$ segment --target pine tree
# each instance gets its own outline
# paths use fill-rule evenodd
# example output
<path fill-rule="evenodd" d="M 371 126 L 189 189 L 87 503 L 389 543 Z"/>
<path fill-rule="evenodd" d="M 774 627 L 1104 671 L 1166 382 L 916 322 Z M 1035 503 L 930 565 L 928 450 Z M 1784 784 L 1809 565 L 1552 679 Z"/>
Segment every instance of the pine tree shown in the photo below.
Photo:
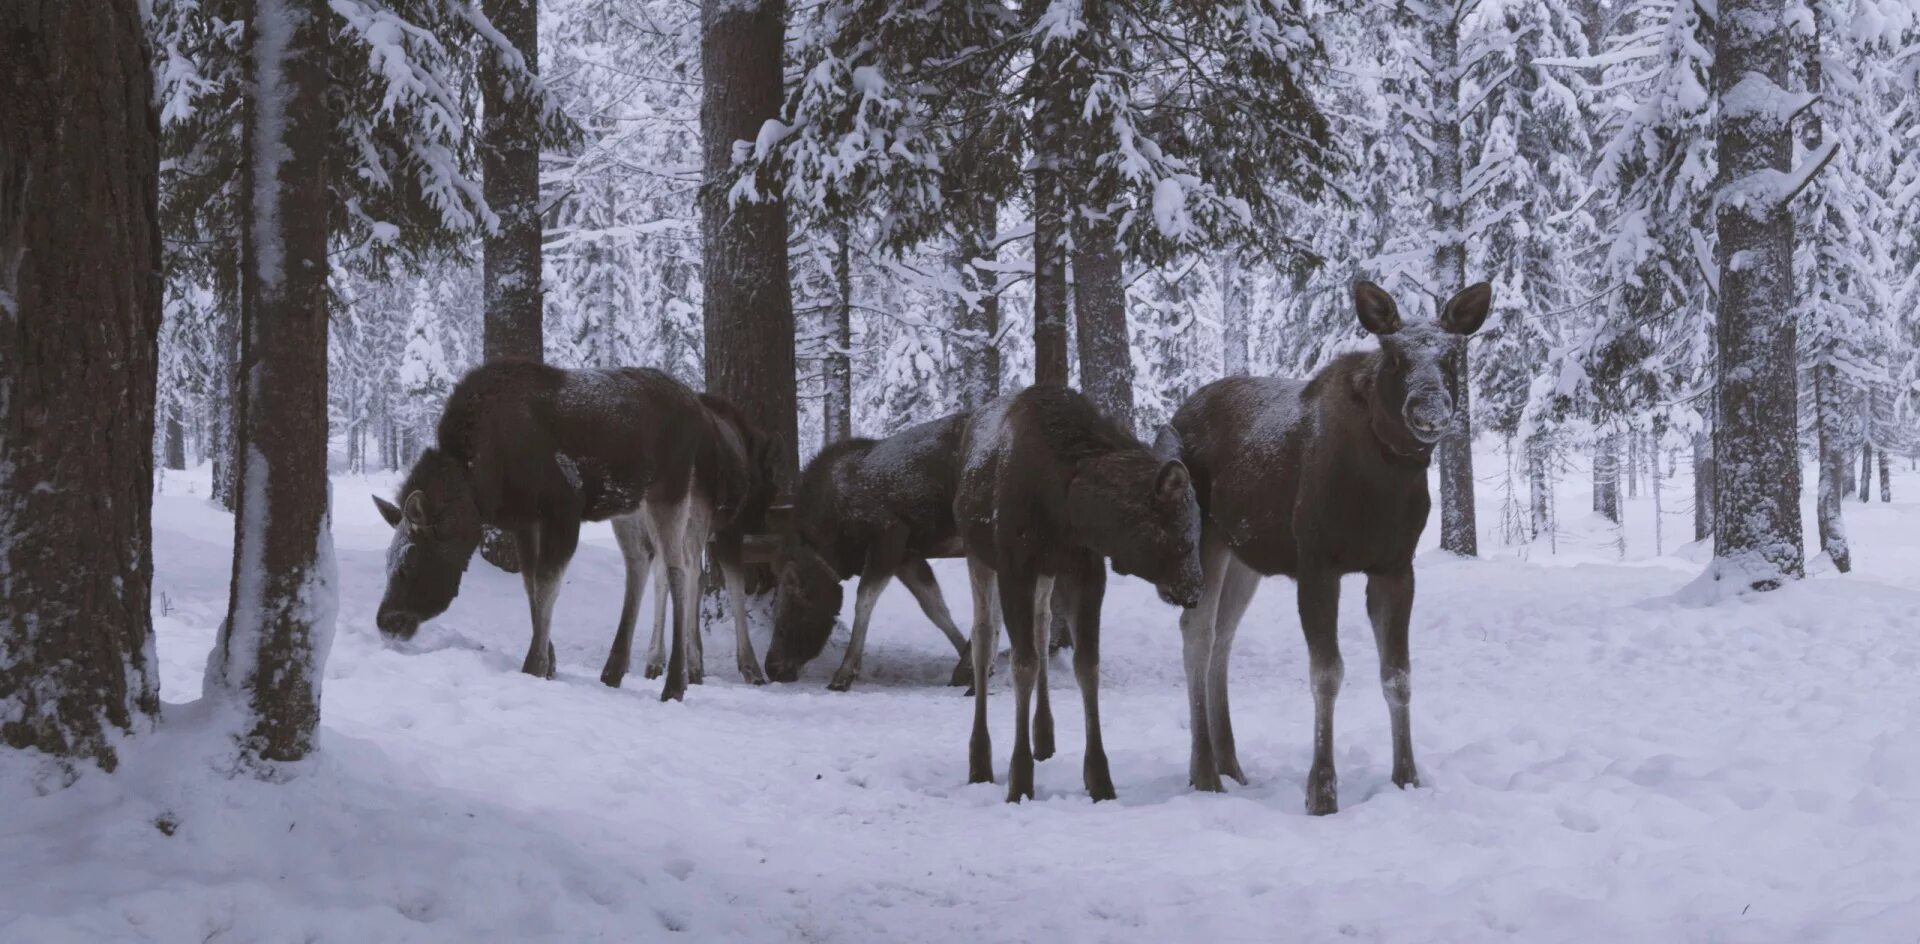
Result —
<path fill-rule="evenodd" d="M 19 0 L 0 7 L 0 27 L 8 53 L 0 59 L 0 276 L 0 569 L 7 589 L 0 610 L 0 746 L 116 768 L 116 736 L 144 730 L 160 710 L 150 610 L 153 563 L 151 531 L 157 342 L 161 313 L 157 172 L 160 158 L 151 108 L 152 82 L 138 5 L 130 1 Z"/>

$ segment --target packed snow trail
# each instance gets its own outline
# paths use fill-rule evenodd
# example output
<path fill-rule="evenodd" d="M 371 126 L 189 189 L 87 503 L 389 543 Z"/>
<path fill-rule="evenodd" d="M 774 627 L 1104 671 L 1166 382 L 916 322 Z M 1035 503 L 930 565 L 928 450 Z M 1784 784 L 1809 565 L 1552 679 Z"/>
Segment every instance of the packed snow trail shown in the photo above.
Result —
<path fill-rule="evenodd" d="M 708 681 L 682 704 L 657 702 L 657 680 L 609 691 L 597 679 L 619 610 L 621 561 L 605 526 L 589 529 L 556 612 L 557 681 L 519 675 L 529 630 L 521 581 L 476 562 L 455 605 L 404 652 L 384 645 L 373 628 L 389 532 L 366 498 L 392 480 L 335 479 L 341 621 L 325 684 L 323 754 L 287 784 L 225 779 L 208 761 L 222 752 L 204 705 L 169 704 L 160 731 L 127 743 L 121 772 L 40 797 L 18 756 L 0 762 L 0 941 L 47 944 L 75 941 L 616 941 L 656 939 L 673 929 L 701 941 L 1788 941 L 1915 941 L 1920 919 L 1920 502 L 1846 506 L 1860 571 L 1706 608 L 1675 601 L 1701 564 L 1673 557 L 1618 563 L 1584 514 L 1561 540 L 1562 554 L 1498 552 L 1479 562 L 1422 554 L 1413 628 L 1413 732 L 1424 788 L 1398 791 L 1360 578 L 1346 581 L 1340 618 L 1347 679 L 1337 727 L 1341 812 L 1321 819 L 1303 814 L 1312 712 L 1290 582 L 1266 581 L 1237 639 L 1233 712 L 1250 786 L 1204 796 L 1186 788 L 1188 738 L 1175 614 L 1137 580 L 1115 577 L 1107 599 L 1101 707 L 1119 802 L 1091 805 L 1080 786 L 1081 711 L 1063 658 L 1051 673 L 1061 753 L 1037 767 L 1037 802 L 1004 805 L 1004 785 L 965 785 L 970 702 L 945 684 L 953 652 L 901 588 L 881 598 L 860 682 L 850 694 L 823 689 L 845 646 L 844 629 L 793 685 L 741 685 L 724 623 L 706 636 Z M 203 478 L 174 476 L 156 505 L 156 610 L 165 697 L 193 697 L 226 600 L 232 521 L 206 502 Z M 1002 778 L 1012 716 L 1003 657 L 990 710 Z M 935 565 L 962 626 L 971 602 L 959 561 Z M 1630 548 L 1651 546 L 1648 501 L 1629 503 Z M 1561 515 L 1573 521 L 1586 496 L 1561 494 Z M 1920 475 L 1896 479 L 1896 495 L 1920 495 Z"/>

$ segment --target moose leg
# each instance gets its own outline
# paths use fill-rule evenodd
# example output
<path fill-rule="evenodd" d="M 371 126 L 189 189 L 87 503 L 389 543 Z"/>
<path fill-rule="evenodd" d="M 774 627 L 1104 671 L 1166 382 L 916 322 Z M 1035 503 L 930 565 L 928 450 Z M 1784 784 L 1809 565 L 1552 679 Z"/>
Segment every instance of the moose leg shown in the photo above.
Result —
<path fill-rule="evenodd" d="M 1209 737 L 1217 772 L 1245 786 L 1247 779 L 1239 764 L 1230 718 L 1228 695 L 1228 670 L 1231 648 L 1238 627 L 1259 585 L 1260 575 L 1228 553 L 1214 621 L 1212 644 L 1208 659 L 1206 697 Z"/>
<path fill-rule="evenodd" d="M 1335 702 L 1343 677 L 1343 665 L 1338 646 L 1337 625 L 1339 578 L 1337 574 L 1302 573 L 1297 578 L 1298 609 L 1310 657 L 1310 671 L 1315 717 L 1313 760 L 1308 779 L 1306 805 L 1310 814 L 1323 816 L 1338 810 L 1337 781 L 1333 758 L 1333 714 Z"/>
<path fill-rule="evenodd" d="M 971 677 L 971 650 L 966 636 L 962 635 L 945 602 L 943 595 L 928 563 L 923 559 L 915 559 L 904 564 L 897 576 L 913 595 L 925 614 L 946 637 L 956 650 L 959 660 L 954 669 L 949 684 L 955 686 L 967 685 Z"/>
<path fill-rule="evenodd" d="M 869 546 L 856 593 L 855 614 L 849 645 L 842 663 L 827 687 L 834 691 L 847 691 L 857 679 L 860 672 L 872 611 L 898 565 L 908 537 L 906 529 L 897 526 L 890 529 Z"/>
<path fill-rule="evenodd" d="M 686 625 L 689 612 L 695 604 L 696 587 L 689 587 L 688 523 L 690 501 L 648 502 L 649 529 L 657 551 L 666 562 L 666 578 L 663 582 L 671 600 L 672 635 L 661 697 L 662 701 L 683 700 L 687 683 L 687 638 Z"/>
<path fill-rule="evenodd" d="M 1419 779 L 1411 745 L 1409 711 L 1411 689 L 1408 632 L 1414 593 L 1414 577 L 1410 567 L 1402 572 L 1369 575 L 1367 587 L 1368 608 L 1378 648 L 1382 689 L 1389 708 L 1393 750 L 1393 783 L 1400 787 L 1419 787 Z"/>
<path fill-rule="evenodd" d="M 523 664 L 523 673 L 550 679 L 555 676 L 557 661 L 550 634 L 552 612 L 563 580 L 564 573 L 577 546 L 579 524 L 576 520 L 570 523 L 549 521 L 524 530 L 518 534 L 523 580 L 528 592 L 534 628 L 528 655 Z M 531 558 L 525 552 L 530 548 L 535 552 Z"/>
<path fill-rule="evenodd" d="M 644 524 L 634 516 L 621 516 L 612 520 L 613 528 L 627 567 L 624 599 L 615 640 L 601 676 L 604 685 L 619 688 L 630 666 L 632 644 L 639 607 L 652 565 L 651 554 L 644 538 Z"/>
<path fill-rule="evenodd" d="M 754 685 L 765 685 L 767 681 L 751 642 L 746 611 L 745 578 L 744 569 L 738 558 L 730 554 L 720 561 L 720 567 L 729 597 L 729 604 L 733 613 L 736 632 L 736 664 L 745 682 Z"/>
<path fill-rule="evenodd" d="M 1026 579 L 1002 570 L 998 575 L 999 589 L 1008 634 L 1016 699 L 1015 714 L 1015 742 L 1010 763 L 1008 787 L 1008 803 L 1033 797 L 1034 759 L 1031 736 L 1032 693 L 1038 674 L 1039 650 L 1036 645 L 1035 621 L 1036 611 L 1051 594 L 1054 578 L 1048 574 Z"/>
<path fill-rule="evenodd" d="M 1052 650 L 1051 639 L 1060 580 L 1052 580 L 1045 594 L 1035 594 L 1033 628 L 1036 674 L 1037 701 L 1032 722 L 1034 759 L 1039 761 L 1050 759 L 1056 751 L 1054 728 L 1048 693 L 1047 670 Z"/>
<path fill-rule="evenodd" d="M 644 674 L 650 680 L 660 677 L 664 671 L 666 657 L 665 648 L 665 630 L 670 604 L 670 590 L 667 558 L 654 546 L 653 559 L 654 575 L 656 586 L 653 627 Z"/>
<path fill-rule="evenodd" d="M 969 783 L 987 783 L 993 780 L 989 731 L 987 725 L 988 680 L 998 644 L 998 630 L 995 574 L 977 558 L 968 556 L 969 579 L 974 608 L 971 648 L 975 713 L 969 748 Z"/>
<path fill-rule="evenodd" d="M 1200 602 L 1194 607 L 1183 610 L 1179 618 L 1183 641 L 1182 652 L 1190 714 L 1189 725 L 1191 747 L 1189 769 L 1190 785 L 1198 791 L 1223 792 L 1219 770 L 1212 747 L 1207 701 L 1207 672 L 1210 662 L 1216 615 L 1225 579 L 1229 551 L 1212 531 L 1203 532 L 1201 551 L 1203 590 Z"/>
<path fill-rule="evenodd" d="M 1089 554 L 1072 580 L 1068 582 L 1068 593 L 1056 599 L 1069 607 L 1068 620 L 1072 635 L 1074 673 L 1082 696 L 1086 730 L 1086 743 L 1083 771 L 1084 784 L 1094 802 L 1116 798 L 1104 745 L 1099 718 L 1098 697 L 1101 610 L 1106 582 L 1105 560 Z"/>

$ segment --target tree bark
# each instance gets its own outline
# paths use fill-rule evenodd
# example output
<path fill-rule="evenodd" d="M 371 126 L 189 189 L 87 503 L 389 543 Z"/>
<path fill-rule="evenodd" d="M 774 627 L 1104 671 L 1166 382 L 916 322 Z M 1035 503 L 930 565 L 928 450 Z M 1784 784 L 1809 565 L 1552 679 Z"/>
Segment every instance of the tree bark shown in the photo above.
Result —
<path fill-rule="evenodd" d="M 1715 533 L 1715 513 L 1718 507 L 1715 492 L 1717 477 L 1713 455 L 1713 438 L 1710 432 L 1704 430 L 1694 433 L 1692 444 L 1692 462 L 1694 478 L 1694 541 L 1703 541 L 1713 537 Z"/>
<path fill-rule="evenodd" d="M 240 354 L 240 329 L 238 273 L 228 272 L 225 278 L 216 277 L 217 281 L 233 283 L 217 285 L 214 292 L 215 304 L 219 307 L 214 334 L 221 366 L 216 378 L 210 412 L 213 421 L 210 438 L 212 449 L 211 499 L 230 513 L 237 508 L 237 466 L 239 451 L 238 397 L 236 393 Z"/>
<path fill-rule="evenodd" d="M 1842 513 L 1845 483 L 1849 475 L 1849 450 L 1845 445 L 1847 437 L 1841 435 L 1847 421 L 1840 407 L 1842 398 L 1837 373 L 1831 364 L 1821 364 L 1813 369 L 1814 401 L 1813 417 L 1818 464 L 1817 497 L 1817 518 L 1820 546 L 1842 574 L 1851 571 L 1850 547 L 1847 540 Z"/>
<path fill-rule="evenodd" d="M 1859 500 L 1863 503 L 1870 501 L 1874 466 L 1874 457 L 1875 451 L 1871 441 L 1862 443 L 1862 454 L 1859 481 Z"/>
<path fill-rule="evenodd" d="M 1034 149 L 1030 174 L 1034 218 L 1033 255 L 1034 276 L 1033 307 L 1036 384 L 1067 384 L 1071 380 L 1067 339 L 1068 277 L 1067 273 L 1068 201 L 1062 177 L 1065 169 L 1065 109 L 1059 60 L 1067 54 L 1065 42 L 1044 42 L 1036 54 L 1035 71 L 1042 95 L 1032 117 Z"/>
<path fill-rule="evenodd" d="M 179 417 L 180 407 L 177 402 L 169 401 L 166 408 L 166 417 L 164 429 L 164 466 L 170 470 L 181 471 L 187 467 L 184 427 Z"/>
<path fill-rule="evenodd" d="M 1081 389 L 1098 408 L 1129 431 L 1135 428 L 1132 361 L 1121 257 L 1115 227 L 1106 220 L 1085 220 L 1074 239 L 1073 272 L 1073 296 L 1080 364 Z"/>
<path fill-rule="evenodd" d="M 1427 34 L 1433 79 L 1432 223 L 1439 236 L 1434 262 L 1434 279 L 1441 297 L 1466 285 L 1466 263 L 1461 196 L 1459 21 L 1453 3 L 1437 3 L 1428 8 Z M 1447 371 L 1447 382 L 1456 410 L 1455 421 L 1436 449 L 1439 467 L 1442 549 L 1463 556 L 1477 556 L 1477 529 L 1474 500 L 1470 371 L 1467 353 L 1463 347 Z"/>
<path fill-rule="evenodd" d="M 1721 103 L 1716 135 L 1720 197 L 1717 204 L 1719 291 L 1715 330 L 1718 354 L 1714 451 L 1717 457 L 1716 572 L 1758 590 L 1772 589 L 1804 574 L 1799 497 L 1796 289 L 1792 271 L 1793 229 L 1787 206 L 1777 193 L 1777 176 L 1790 170 L 1793 137 L 1784 117 L 1776 113 L 1787 78 L 1785 0 L 1722 0 L 1715 19 L 1716 53 L 1712 73 L 1715 94 Z"/>
<path fill-rule="evenodd" d="M 965 409 L 976 409 L 998 396 L 1001 383 L 1001 359 L 997 344 L 1001 323 L 997 273 L 974 267 L 975 260 L 993 261 L 996 252 L 989 242 L 994 238 L 994 205 L 981 200 L 968 212 L 964 212 L 952 262 L 958 281 L 964 289 L 969 287 L 973 297 L 961 296 L 954 312 L 954 327 L 966 337 L 959 346 L 960 404 Z"/>
<path fill-rule="evenodd" d="M 1223 377 L 1239 376 L 1249 374 L 1250 301 L 1245 283 L 1241 253 L 1237 249 L 1222 252 L 1220 258 L 1220 292 L 1222 301 Z"/>
<path fill-rule="evenodd" d="M 239 491 L 230 610 L 207 670 L 207 695 L 244 701 L 243 730 L 236 732 L 244 765 L 301 761 L 314 749 L 319 721 L 321 680 L 334 626 L 334 562 L 330 535 L 327 466 L 328 197 L 327 156 L 331 122 L 326 95 L 331 13 L 325 0 L 254 0 L 248 25 L 247 98 L 244 119 L 247 155 L 243 175 L 242 290 Z"/>
<path fill-rule="evenodd" d="M 1621 522 L 1619 459 L 1619 433 L 1607 433 L 1596 442 L 1593 467 L 1594 483 L 1594 510 L 1611 522 L 1617 524 Z"/>
<path fill-rule="evenodd" d="M 1551 448 L 1545 436 L 1536 435 L 1527 439 L 1526 448 L 1528 463 L 1530 510 L 1530 538 L 1536 540 L 1552 531 L 1552 501 L 1549 486 L 1549 465 L 1551 461 Z"/>
<path fill-rule="evenodd" d="M 152 574 L 151 505 L 158 343 L 162 307 L 158 213 L 158 128 L 141 9 L 133 0 L 12 0 L 0 7 L 0 303 L 0 582 L 0 745 L 116 768 L 115 737 L 144 729 L 159 709 L 150 609 Z"/>
<path fill-rule="evenodd" d="M 1639 497 L 1639 471 L 1642 459 L 1640 435 L 1637 430 L 1630 430 L 1626 435 L 1627 447 L 1627 460 L 1626 475 L 1627 497 L 1631 499 Z"/>
<path fill-rule="evenodd" d="M 784 1 L 775 0 L 702 0 L 702 57 L 705 78 L 701 113 L 706 183 L 703 191 L 705 368 L 708 390 L 731 400 L 766 431 L 782 439 L 777 481 L 789 494 L 798 478 L 794 318 L 789 277 L 787 213 L 780 199 L 729 201 L 735 141 L 755 141 L 764 122 L 777 117 L 783 105 Z"/>
<path fill-rule="evenodd" d="M 1878 451 L 1877 458 L 1880 499 L 1883 503 L 1891 503 L 1890 465 L 1889 456 L 1886 448 Z"/>
<path fill-rule="evenodd" d="M 850 253 L 851 232 L 846 221 L 837 221 L 832 227 L 836 247 L 833 262 L 836 297 L 831 317 L 829 348 L 825 358 L 825 389 L 822 448 L 852 436 L 851 410 L 852 396 L 850 361 L 853 294 Z"/>

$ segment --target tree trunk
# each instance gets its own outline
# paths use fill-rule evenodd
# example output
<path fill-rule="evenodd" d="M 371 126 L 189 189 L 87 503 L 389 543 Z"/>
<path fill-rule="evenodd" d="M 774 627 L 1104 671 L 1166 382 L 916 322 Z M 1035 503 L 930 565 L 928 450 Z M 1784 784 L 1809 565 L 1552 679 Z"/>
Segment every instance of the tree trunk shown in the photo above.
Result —
<path fill-rule="evenodd" d="M 956 277 L 963 290 L 970 290 L 973 296 L 961 295 L 954 313 L 954 328 L 967 337 L 960 345 L 959 384 L 959 405 L 966 409 L 976 409 L 998 396 L 1001 383 L 1001 360 L 996 341 L 1000 330 L 1000 308 L 997 272 L 974 268 L 974 260 L 992 261 L 996 252 L 989 242 L 994 236 L 994 206 L 982 201 L 964 216 L 953 259 Z"/>
<path fill-rule="evenodd" d="M 158 131 L 141 9 L 133 0 L 11 0 L 0 11 L 0 246 L 0 541 L 0 745 L 116 768 L 116 737 L 143 730 L 159 709 L 150 609 L 152 574 L 151 507 L 158 343 L 162 306 L 158 212 Z"/>
<path fill-rule="evenodd" d="M 479 81 L 483 106 L 481 143 L 484 195 L 499 224 L 483 238 L 483 359 L 489 361 L 507 358 L 544 360 L 541 241 L 543 224 L 539 212 L 539 103 L 521 73 L 538 71 L 537 0 L 482 0 L 482 12 L 525 61 L 516 64 L 491 45 L 483 44 Z M 489 527 L 485 529 L 480 557 L 510 574 L 520 569 L 515 545 L 506 533 Z"/>
<path fill-rule="evenodd" d="M 1888 451 L 1884 448 L 1877 453 L 1877 459 L 1880 499 L 1884 503 L 1891 503 L 1890 465 Z"/>
<path fill-rule="evenodd" d="M 1872 480 L 1874 469 L 1874 456 L 1875 452 L 1873 444 L 1869 441 L 1862 444 L 1862 457 L 1859 480 L 1859 500 L 1863 503 L 1870 501 Z"/>
<path fill-rule="evenodd" d="M 211 408 L 212 483 L 210 498 L 230 513 L 237 508 L 237 467 L 240 450 L 238 417 L 239 399 L 237 395 L 240 342 L 239 287 L 236 273 L 224 273 L 229 277 L 217 280 L 234 284 L 217 286 L 214 292 L 215 304 L 219 307 L 214 334 L 221 366 L 216 379 Z"/>
<path fill-rule="evenodd" d="M 207 695 L 245 700 L 244 730 L 237 731 L 243 764 L 299 761 L 313 751 L 319 722 L 321 680 L 335 622 L 335 570 L 329 526 L 327 463 L 328 199 L 327 155 L 331 123 L 326 96 L 331 12 L 325 0 L 255 0 L 248 24 L 247 97 L 244 120 L 247 160 L 243 173 L 242 380 L 239 390 L 241 455 L 231 605 L 207 671 Z"/>
<path fill-rule="evenodd" d="M 1818 466 L 1817 518 L 1820 546 L 1842 574 L 1851 571 L 1851 558 L 1842 515 L 1844 491 L 1843 484 L 1849 474 L 1849 452 L 1842 434 L 1847 421 L 1840 407 L 1842 398 L 1836 371 L 1831 364 L 1821 364 L 1813 369 L 1814 407 L 1813 413 Z"/>
<path fill-rule="evenodd" d="M 1528 438 L 1526 449 L 1528 462 L 1530 509 L 1530 525 L 1531 539 L 1536 540 L 1552 531 L 1551 494 L 1549 490 L 1549 465 L 1551 461 L 1551 448 L 1545 436 L 1538 435 Z"/>
<path fill-rule="evenodd" d="M 702 0 L 702 57 L 705 79 L 701 114 L 706 184 L 703 190 L 705 367 L 708 390 L 729 399 L 783 444 L 778 471 L 780 490 L 790 493 L 797 479 L 797 440 L 794 317 L 789 277 L 788 224 L 785 205 L 777 199 L 729 204 L 728 191 L 733 175 L 732 153 L 736 141 L 755 141 L 764 122 L 777 117 L 783 105 L 784 1 L 777 0 Z"/>
<path fill-rule="evenodd" d="M 177 402 L 169 400 L 167 404 L 164 432 L 164 464 L 167 469 L 178 471 L 186 469 L 187 464 L 184 427 L 179 416 L 181 407 Z"/>
<path fill-rule="evenodd" d="M 850 361 L 853 294 L 850 253 L 851 231 L 845 220 L 832 225 L 835 248 L 833 263 L 837 301 L 832 310 L 828 353 L 825 358 L 825 388 L 822 449 L 852 436 L 851 410 L 852 394 Z"/>
<path fill-rule="evenodd" d="M 1066 103 L 1062 102 L 1060 58 L 1067 54 L 1065 42 L 1043 42 L 1033 67 L 1043 97 L 1032 117 L 1034 149 L 1030 173 L 1034 214 L 1033 256 L 1034 276 L 1033 307 L 1036 384 L 1067 384 L 1071 380 L 1067 339 L 1068 277 L 1067 273 L 1068 201 L 1063 180 L 1066 139 Z"/>
<path fill-rule="evenodd" d="M 1785 98 L 1787 72 L 1784 0 L 1722 0 L 1715 20 L 1716 50 L 1712 76 L 1721 111 L 1716 125 L 1720 198 L 1717 202 L 1719 289 L 1716 324 L 1717 367 L 1715 454 L 1728 460 L 1717 463 L 1716 572 L 1760 591 L 1803 575 L 1799 494 L 1796 290 L 1792 270 L 1793 220 L 1777 190 L 1777 176 L 1791 170 L 1792 134 L 1784 117 L 1773 112 Z"/>
<path fill-rule="evenodd" d="M 1240 250 L 1227 250 L 1220 255 L 1220 291 L 1222 303 L 1223 376 L 1239 376 L 1249 374 L 1250 332 L 1250 307 Z"/>
<path fill-rule="evenodd" d="M 1715 535 L 1715 513 L 1717 509 L 1715 490 L 1717 478 L 1713 456 L 1713 437 L 1708 430 L 1694 432 L 1692 443 L 1692 460 L 1694 483 L 1694 538 L 1695 542 L 1707 540 Z"/>
<path fill-rule="evenodd" d="M 1597 441 L 1593 465 L 1594 487 L 1594 510 L 1611 522 L 1617 524 L 1621 522 L 1619 459 L 1619 433 L 1607 433 Z"/>
<path fill-rule="evenodd" d="M 1130 431 L 1135 428 L 1132 364 L 1125 289 L 1116 228 L 1106 220 L 1090 220 L 1081 225 L 1074 241 L 1073 272 L 1074 282 L 1073 295 L 1080 363 L 1081 389 L 1101 411 Z"/>
<path fill-rule="evenodd" d="M 1639 497 L 1639 472 L 1642 458 L 1640 436 L 1637 430 L 1631 430 L 1626 434 L 1627 448 L 1627 465 L 1626 474 L 1627 496 L 1630 500 Z"/>
<path fill-rule="evenodd" d="M 1665 432 L 1665 422 L 1657 416 L 1653 423 L 1653 430 L 1643 449 L 1643 455 L 1646 459 L 1649 485 L 1654 509 L 1655 556 L 1664 555 L 1664 515 L 1662 489 L 1662 473 L 1659 462 L 1659 448 Z"/>
<path fill-rule="evenodd" d="M 1463 240 L 1461 195 L 1459 21 L 1453 3 L 1437 3 L 1428 8 L 1427 35 L 1433 81 L 1432 150 L 1432 222 L 1441 239 L 1434 257 L 1434 280 L 1441 297 L 1465 286 L 1466 249 Z M 1474 502 L 1470 371 L 1467 353 L 1463 346 L 1447 372 L 1447 382 L 1456 410 L 1455 421 L 1438 445 L 1441 517 L 1441 548 L 1462 556 L 1477 556 L 1477 531 Z"/>

